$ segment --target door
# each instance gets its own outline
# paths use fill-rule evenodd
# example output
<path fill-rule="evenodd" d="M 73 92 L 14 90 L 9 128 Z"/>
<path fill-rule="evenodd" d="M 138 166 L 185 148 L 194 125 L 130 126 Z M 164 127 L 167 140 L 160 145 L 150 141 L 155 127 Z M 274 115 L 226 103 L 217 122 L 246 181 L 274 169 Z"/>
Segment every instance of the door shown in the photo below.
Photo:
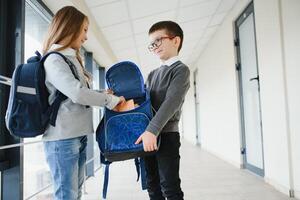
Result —
<path fill-rule="evenodd" d="M 261 176 L 264 176 L 263 148 L 262 127 L 261 114 L 260 93 L 259 74 L 257 62 L 256 42 L 255 33 L 255 24 L 253 3 L 251 3 L 236 21 L 236 40 L 235 42 L 238 61 L 237 67 L 239 78 L 240 95 L 242 124 L 242 139 L 243 143 L 241 152 L 243 155 L 245 167 L 255 173 Z"/>

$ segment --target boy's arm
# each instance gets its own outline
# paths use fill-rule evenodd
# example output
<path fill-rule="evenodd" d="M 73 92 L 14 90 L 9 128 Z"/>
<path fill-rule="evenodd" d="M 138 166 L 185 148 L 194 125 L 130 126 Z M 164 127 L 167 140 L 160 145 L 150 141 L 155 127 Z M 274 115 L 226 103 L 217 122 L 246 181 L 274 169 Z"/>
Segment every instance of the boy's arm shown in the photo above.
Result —
<path fill-rule="evenodd" d="M 150 132 L 157 136 L 168 121 L 178 110 L 183 101 L 188 90 L 190 86 L 190 72 L 188 67 L 181 67 L 175 72 L 174 76 L 171 81 L 166 94 L 165 99 L 157 112 L 150 122 L 146 129 L 146 131 Z"/>

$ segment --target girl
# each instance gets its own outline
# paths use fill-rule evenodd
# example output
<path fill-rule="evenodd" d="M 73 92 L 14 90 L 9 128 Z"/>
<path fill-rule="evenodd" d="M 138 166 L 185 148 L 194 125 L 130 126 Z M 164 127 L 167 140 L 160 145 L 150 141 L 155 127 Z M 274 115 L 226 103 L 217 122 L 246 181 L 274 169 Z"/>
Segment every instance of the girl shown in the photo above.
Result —
<path fill-rule="evenodd" d="M 50 125 L 43 137 L 46 157 L 54 183 L 54 195 L 56 200 L 76 200 L 81 198 L 81 190 L 84 178 L 84 168 L 86 160 L 86 156 L 87 134 L 93 133 L 92 118 L 92 109 L 88 106 L 105 106 L 110 109 L 114 108 L 120 103 L 125 101 L 124 97 L 118 97 L 111 94 L 98 92 L 88 88 L 88 83 L 90 76 L 84 68 L 82 62 L 79 52 L 81 46 L 87 39 L 87 33 L 89 24 L 87 16 L 82 13 L 72 6 L 68 6 L 59 10 L 55 15 L 49 28 L 49 33 L 44 44 L 43 54 L 52 51 L 58 51 L 67 57 L 73 63 L 80 80 L 77 80 L 72 73 L 69 66 L 60 55 L 52 54 L 46 59 L 44 64 L 46 75 L 46 85 L 50 94 L 49 99 L 49 103 L 53 102 L 56 90 L 58 90 L 68 97 L 60 106 L 57 117 L 55 127 Z"/>

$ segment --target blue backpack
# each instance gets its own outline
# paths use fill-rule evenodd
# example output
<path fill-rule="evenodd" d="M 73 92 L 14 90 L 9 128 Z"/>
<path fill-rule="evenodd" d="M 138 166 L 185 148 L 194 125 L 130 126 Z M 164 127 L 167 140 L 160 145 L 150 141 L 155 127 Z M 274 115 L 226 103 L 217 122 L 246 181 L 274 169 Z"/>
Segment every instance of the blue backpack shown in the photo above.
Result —
<path fill-rule="evenodd" d="M 103 198 L 106 199 L 109 173 L 109 165 L 115 161 L 122 161 L 130 159 L 135 159 L 135 163 L 138 176 L 137 181 L 141 175 L 142 188 L 146 189 L 145 175 L 144 162 L 142 157 L 155 153 L 153 152 L 144 152 L 142 143 L 136 145 L 135 142 L 144 131 L 152 118 L 152 109 L 149 92 L 145 87 L 142 75 L 138 67 L 133 62 L 125 61 L 114 65 L 106 72 L 106 81 L 109 89 L 113 90 L 115 95 L 120 96 L 124 96 L 126 100 L 133 99 L 139 106 L 132 110 L 123 112 L 117 112 L 105 108 L 104 115 L 96 131 L 96 137 L 100 150 L 100 156 L 101 162 L 105 167 L 103 190 Z"/>
<path fill-rule="evenodd" d="M 49 55 L 54 54 L 60 55 L 68 64 L 72 72 L 76 79 L 79 79 L 72 62 L 68 60 L 65 56 L 58 52 L 51 52 L 41 57 L 40 52 L 36 52 L 36 55 L 28 59 L 26 64 L 20 64 L 14 71 L 12 79 L 8 106 L 6 114 L 6 126 L 12 135 L 23 138 L 28 137 L 34 137 L 44 133 L 49 124 L 55 127 L 56 118 L 61 102 L 68 98 L 57 89 L 55 96 L 55 101 L 49 106 L 48 100 L 49 94 L 45 84 L 45 75 L 44 62 Z"/>

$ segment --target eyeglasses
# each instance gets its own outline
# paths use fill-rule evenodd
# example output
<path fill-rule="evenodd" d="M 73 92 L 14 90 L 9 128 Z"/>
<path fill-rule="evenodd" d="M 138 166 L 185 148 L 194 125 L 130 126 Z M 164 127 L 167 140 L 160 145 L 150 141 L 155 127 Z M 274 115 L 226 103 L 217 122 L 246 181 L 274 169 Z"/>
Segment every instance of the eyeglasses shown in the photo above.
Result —
<path fill-rule="evenodd" d="M 148 45 L 148 47 L 149 51 L 153 51 L 161 46 L 163 38 L 164 39 L 172 39 L 176 37 L 176 36 L 171 37 L 169 36 L 166 36 L 158 38 Z"/>

